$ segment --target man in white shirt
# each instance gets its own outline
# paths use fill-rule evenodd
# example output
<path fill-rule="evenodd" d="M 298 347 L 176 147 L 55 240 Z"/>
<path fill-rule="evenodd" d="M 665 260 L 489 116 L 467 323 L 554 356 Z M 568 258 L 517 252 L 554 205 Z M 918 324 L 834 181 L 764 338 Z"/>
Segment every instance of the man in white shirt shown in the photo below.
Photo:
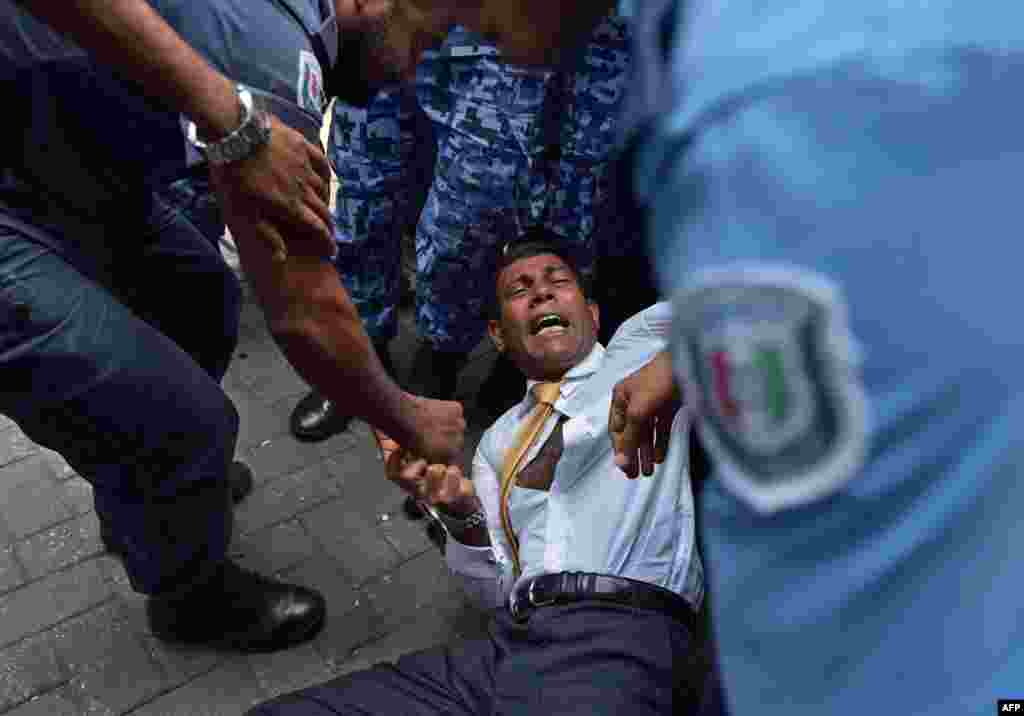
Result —
<path fill-rule="evenodd" d="M 511 246 L 500 259 L 497 280 L 497 312 L 488 329 L 492 338 L 528 378 L 528 394 L 485 433 L 474 458 L 471 482 L 458 467 L 431 465 L 398 452 L 388 460 L 388 477 L 438 510 L 449 532 L 446 555 L 449 566 L 478 605 L 494 611 L 487 637 L 422 651 L 259 706 L 249 716 L 319 716 L 356 713 L 447 714 L 662 714 L 686 712 L 693 705 L 691 686 L 679 668 L 693 656 L 695 616 L 703 596 L 703 570 L 695 548 L 693 505 L 687 462 L 687 410 L 678 411 L 667 425 L 640 479 L 622 481 L 607 428 L 614 385 L 664 352 L 671 315 L 668 304 L 658 304 L 626 321 L 604 349 L 596 340 L 599 316 L 569 259 L 551 244 L 533 241 Z M 521 460 L 522 470 L 503 463 L 523 445 L 522 434 L 538 409 L 537 385 L 556 384 L 553 406 Z M 501 478 L 512 470 L 516 482 L 503 491 Z M 502 518 L 502 492 L 508 492 L 507 521 Z"/>

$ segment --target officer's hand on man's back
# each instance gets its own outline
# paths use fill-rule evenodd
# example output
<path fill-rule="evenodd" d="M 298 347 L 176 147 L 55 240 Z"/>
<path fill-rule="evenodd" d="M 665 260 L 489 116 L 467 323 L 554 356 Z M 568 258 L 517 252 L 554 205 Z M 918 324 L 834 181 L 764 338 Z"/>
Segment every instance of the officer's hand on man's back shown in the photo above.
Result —
<path fill-rule="evenodd" d="M 289 252 L 330 257 L 335 249 L 329 205 L 330 168 L 322 149 L 309 142 L 299 133 L 283 124 L 275 117 L 271 117 L 272 128 L 268 143 L 243 160 L 210 167 L 211 181 L 224 208 L 228 225 L 235 236 L 256 235 L 273 246 L 275 259 L 282 260 Z"/>

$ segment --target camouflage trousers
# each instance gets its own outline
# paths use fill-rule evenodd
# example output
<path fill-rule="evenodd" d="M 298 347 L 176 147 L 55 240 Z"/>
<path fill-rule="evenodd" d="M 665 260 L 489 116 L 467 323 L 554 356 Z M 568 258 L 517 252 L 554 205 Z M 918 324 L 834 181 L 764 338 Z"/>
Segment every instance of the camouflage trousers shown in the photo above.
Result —
<path fill-rule="evenodd" d="M 620 238 L 602 234 L 600 214 L 609 210 L 609 162 L 616 137 L 615 124 L 628 56 L 625 22 L 610 18 L 598 28 L 578 58 L 561 72 L 544 72 L 507 65 L 498 57 L 449 43 L 425 55 L 417 69 L 416 85 L 380 92 L 366 110 L 336 104 L 327 151 L 340 181 L 335 214 L 339 273 L 374 340 L 395 336 L 402 234 L 415 224 L 417 274 L 415 315 L 420 336 L 442 351 L 470 351 L 483 335 L 487 303 L 493 299 L 496 260 L 502 243 L 537 225 L 545 225 L 588 268 Z"/>

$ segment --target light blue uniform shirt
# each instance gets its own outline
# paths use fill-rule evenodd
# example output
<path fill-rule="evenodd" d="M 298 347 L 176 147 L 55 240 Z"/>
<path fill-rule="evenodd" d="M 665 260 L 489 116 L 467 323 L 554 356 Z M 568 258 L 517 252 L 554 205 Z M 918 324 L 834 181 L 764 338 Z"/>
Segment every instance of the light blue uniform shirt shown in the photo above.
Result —
<path fill-rule="evenodd" d="M 676 298 L 672 346 L 688 392 L 701 400 L 701 434 L 716 466 L 701 507 L 716 636 L 728 703 L 737 715 L 991 714 L 997 699 L 1024 696 L 1024 557 L 1024 329 L 1021 324 L 1021 178 L 1024 161 L 1024 5 L 1012 2 L 892 2 L 694 1 L 688 7 L 650 0 L 638 3 L 637 44 L 669 50 L 640 66 L 632 127 L 656 115 L 640 146 L 634 177 L 638 197 L 650 209 L 650 239 L 664 288 Z M 662 17 L 643 16 L 667 5 Z"/>
<path fill-rule="evenodd" d="M 629 481 L 616 466 L 607 424 L 613 387 L 664 349 L 672 312 L 668 304 L 662 302 L 624 322 L 604 350 L 598 343 L 587 357 L 567 373 L 554 408 L 563 418 L 564 447 L 548 492 L 523 489 L 510 501 L 510 519 L 519 539 L 522 573 L 518 581 L 513 574 L 511 554 L 500 520 L 500 483 L 503 460 L 536 403 L 529 391 L 522 402 L 508 411 L 484 434 L 473 461 L 472 478 L 485 512 L 492 547 L 474 548 L 449 539 L 445 554 L 451 571 L 460 578 L 467 593 L 480 607 L 491 608 L 505 604 L 517 583 L 545 573 L 576 571 L 610 574 L 644 581 L 679 593 L 698 609 L 703 595 L 703 572 L 695 546 L 693 500 L 689 478 L 687 441 L 688 413 L 682 409 L 674 420 L 666 459 L 651 476 Z M 536 456 L 558 423 L 553 414 L 525 457 L 525 465 Z"/>

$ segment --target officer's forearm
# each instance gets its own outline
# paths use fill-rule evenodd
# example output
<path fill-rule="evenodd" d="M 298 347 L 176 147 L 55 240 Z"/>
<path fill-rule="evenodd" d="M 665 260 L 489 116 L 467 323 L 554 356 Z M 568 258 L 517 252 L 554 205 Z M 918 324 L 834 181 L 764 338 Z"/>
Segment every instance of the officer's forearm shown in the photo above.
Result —
<path fill-rule="evenodd" d="M 341 284 L 335 268 L 321 259 L 295 255 L 278 265 L 264 263 L 257 271 L 247 269 L 262 303 L 270 330 L 289 361 L 306 381 L 349 413 L 384 431 L 402 444 L 408 444 L 418 429 L 413 404 L 386 373 L 363 327 L 358 313 Z"/>
<path fill-rule="evenodd" d="M 235 129 L 239 121 L 239 105 L 231 82 L 208 64 L 143 0 L 20 0 L 23 6 L 56 29 L 69 35 L 84 49 L 115 68 L 119 73 L 143 87 L 145 91 L 166 104 L 173 110 L 189 116 L 211 138 L 223 136 Z"/>

